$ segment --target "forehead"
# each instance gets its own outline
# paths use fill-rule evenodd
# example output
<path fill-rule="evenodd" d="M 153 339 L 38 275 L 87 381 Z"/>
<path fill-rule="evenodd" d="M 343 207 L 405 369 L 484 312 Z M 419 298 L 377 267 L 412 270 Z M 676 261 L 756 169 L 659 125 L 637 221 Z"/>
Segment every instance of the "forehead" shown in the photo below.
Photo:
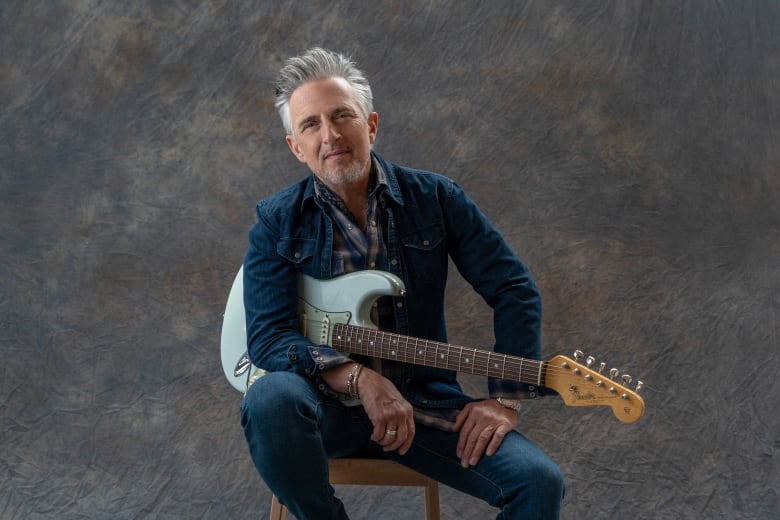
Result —
<path fill-rule="evenodd" d="M 316 80 L 305 83 L 298 87 L 291 95 L 289 105 L 292 119 L 295 120 L 330 111 L 339 107 L 347 106 L 355 110 L 360 111 L 359 105 L 356 101 L 352 87 L 345 79 L 333 77 Z"/>

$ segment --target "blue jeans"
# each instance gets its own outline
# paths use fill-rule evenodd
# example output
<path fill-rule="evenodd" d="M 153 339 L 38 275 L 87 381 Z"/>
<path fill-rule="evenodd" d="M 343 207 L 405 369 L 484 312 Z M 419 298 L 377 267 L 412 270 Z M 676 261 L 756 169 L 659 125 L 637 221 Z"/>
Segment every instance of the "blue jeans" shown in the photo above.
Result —
<path fill-rule="evenodd" d="M 347 407 L 323 395 L 310 380 L 289 372 L 275 372 L 262 377 L 251 386 L 242 403 L 241 422 L 253 461 L 262 478 L 277 497 L 300 520 L 341 520 L 349 518 L 328 480 L 328 459 L 358 453 L 370 453 L 394 460 L 451 487 L 479 498 L 500 510 L 496 519 L 552 520 L 558 518 L 564 491 L 563 477 L 557 465 L 523 435 L 515 431 L 506 436 L 498 452 L 490 457 L 485 456 L 476 466 L 464 469 L 455 453 L 459 435 L 418 424 L 412 447 L 403 457 L 396 452 L 385 453 L 370 438 L 372 426 L 361 406 Z"/>

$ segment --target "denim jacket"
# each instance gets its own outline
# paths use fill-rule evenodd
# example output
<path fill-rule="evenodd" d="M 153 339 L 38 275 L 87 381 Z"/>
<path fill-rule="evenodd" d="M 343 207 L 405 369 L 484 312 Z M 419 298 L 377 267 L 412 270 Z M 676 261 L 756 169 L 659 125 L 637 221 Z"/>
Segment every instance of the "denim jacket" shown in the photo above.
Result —
<path fill-rule="evenodd" d="M 402 278 L 407 294 L 394 300 L 395 318 L 398 333 L 446 343 L 444 298 L 449 259 L 492 309 L 496 352 L 538 360 L 540 356 L 541 298 L 528 270 L 476 205 L 454 181 L 434 173 L 403 167 L 386 161 L 373 151 L 372 156 L 385 171 L 388 186 L 379 199 L 387 218 L 386 234 L 389 271 Z M 257 222 L 249 232 L 249 246 L 244 262 L 244 297 L 249 355 L 254 365 L 270 371 L 291 371 L 319 382 L 320 389 L 328 391 L 318 373 L 345 362 L 346 358 L 326 345 L 316 345 L 300 334 L 297 312 L 297 274 L 301 272 L 318 279 L 332 279 L 333 224 L 315 196 L 311 175 L 257 204 Z M 453 371 L 403 364 L 400 375 L 392 380 L 413 406 L 432 409 L 459 408 L 472 399 L 464 395 Z M 520 398 L 539 395 L 539 387 L 489 378 L 489 395 Z"/>

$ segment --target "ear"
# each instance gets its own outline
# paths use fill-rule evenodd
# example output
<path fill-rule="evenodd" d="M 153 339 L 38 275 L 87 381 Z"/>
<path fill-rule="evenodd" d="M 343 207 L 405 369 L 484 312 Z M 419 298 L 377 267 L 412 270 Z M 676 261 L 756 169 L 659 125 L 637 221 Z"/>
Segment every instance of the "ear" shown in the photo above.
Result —
<path fill-rule="evenodd" d="M 378 129 L 378 112 L 372 112 L 368 117 L 367 121 L 369 129 L 369 139 L 371 144 L 373 144 L 376 138 L 377 133 Z"/>
<path fill-rule="evenodd" d="M 291 151 L 296 157 L 300 162 L 305 163 L 306 161 L 305 157 L 302 151 L 295 140 L 293 136 L 288 134 L 286 137 L 286 141 Z"/>

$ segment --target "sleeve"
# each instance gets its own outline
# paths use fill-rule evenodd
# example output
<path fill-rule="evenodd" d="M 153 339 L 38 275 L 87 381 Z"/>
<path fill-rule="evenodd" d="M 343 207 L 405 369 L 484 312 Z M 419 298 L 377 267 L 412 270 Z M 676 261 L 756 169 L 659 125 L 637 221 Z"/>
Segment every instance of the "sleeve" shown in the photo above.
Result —
<path fill-rule="evenodd" d="M 444 208 L 448 237 L 449 254 L 460 273 L 493 310 L 493 325 L 495 341 L 494 352 L 537 360 L 541 359 L 541 319 L 542 309 L 541 296 L 529 270 L 479 208 L 456 183 L 450 181 L 446 194 Z M 539 396 L 542 389 L 537 385 L 489 378 L 488 389 L 491 397 L 505 397 L 519 399 Z"/>
<path fill-rule="evenodd" d="M 247 347 L 250 358 L 255 365 L 267 371 L 289 371 L 314 380 L 320 389 L 329 394 L 334 394 L 320 377 L 320 373 L 350 361 L 348 357 L 326 345 L 315 344 L 301 334 L 298 314 L 297 277 L 302 265 L 311 261 L 314 254 L 314 240 L 302 239 L 292 239 L 280 236 L 275 220 L 270 218 L 271 210 L 267 210 L 261 201 L 257 209 L 258 220 L 249 233 L 249 244 L 244 261 L 244 304 L 246 316 Z"/>

